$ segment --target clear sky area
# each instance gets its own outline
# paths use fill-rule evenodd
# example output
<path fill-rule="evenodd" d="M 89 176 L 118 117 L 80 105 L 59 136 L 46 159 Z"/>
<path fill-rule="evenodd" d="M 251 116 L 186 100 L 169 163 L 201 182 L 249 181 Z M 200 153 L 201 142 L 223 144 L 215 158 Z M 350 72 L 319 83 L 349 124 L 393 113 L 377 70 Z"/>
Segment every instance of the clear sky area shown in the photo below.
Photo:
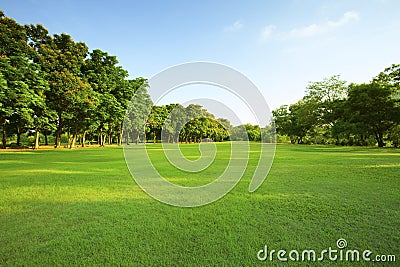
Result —
<path fill-rule="evenodd" d="M 97 48 L 117 56 L 120 63 L 130 73 L 131 79 L 140 76 L 149 78 L 164 69 L 173 65 L 193 61 L 209 61 L 225 64 L 243 73 L 257 85 L 272 109 L 284 104 L 294 103 L 302 97 L 309 81 L 319 81 L 326 77 L 338 74 L 345 80 L 358 83 L 367 82 L 385 68 L 394 63 L 400 63 L 400 0 L 383 0 L 353 1 L 349 0 L 319 1 L 231 1 L 151 1 L 31 0 L 1 0 L 0 7 L 6 15 L 23 24 L 42 24 L 52 33 L 68 33 L 77 41 L 84 41 L 91 50 Z M 215 98 L 220 98 L 241 111 L 241 107 L 233 97 L 225 96 L 223 92 L 214 91 L 204 84 L 163 98 L 159 103 L 186 102 L 195 97 L 207 97 L 213 94 Z M 244 121 L 252 122 L 251 117 L 244 117 Z"/>

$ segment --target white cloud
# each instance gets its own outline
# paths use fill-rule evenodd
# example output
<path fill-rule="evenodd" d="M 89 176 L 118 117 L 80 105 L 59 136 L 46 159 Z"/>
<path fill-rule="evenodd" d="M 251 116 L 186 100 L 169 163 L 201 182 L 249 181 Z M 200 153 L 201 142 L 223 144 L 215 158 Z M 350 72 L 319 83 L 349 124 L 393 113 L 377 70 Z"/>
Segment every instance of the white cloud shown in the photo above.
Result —
<path fill-rule="evenodd" d="M 313 36 L 321 32 L 322 30 L 321 26 L 320 26 L 316 24 L 311 24 L 311 25 L 298 29 L 296 28 L 292 29 L 289 34 L 292 36 L 300 37 L 304 37 Z"/>
<path fill-rule="evenodd" d="M 327 26 L 330 27 L 334 28 L 335 27 L 339 27 L 347 24 L 352 21 L 358 21 L 360 18 L 359 14 L 357 12 L 349 11 L 350 12 L 346 12 L 338 21 L 328 21 Z"/>
<path fill-rule="evenodd" d="M 334 21 L 327 21 L 326 23 L 318 24 L 312 24 L 308 26 L 300 28 L 295 28 L 291 30 L 288 34 L 290 37 L 309 37 L 328 32 L 335 28 L 341 27 L 351 22 L 360 20 L 360 17 L 358 13 L 353 11 L 351 11 L 344 13 L 338 20 Z"/>
<path fill-rule="evenodd" d="M 225 28 L 226 31 L 237 31 L 243 28 L 244 26 L 243 22 L 242 20 L 238 20 L 236 21 L 231 25 Z"/>
<path fill-rule="evenodd" d="M 265 27 L 264 27 L 261 33 L 261 39 L 264 41 L 268 40 L 271 36 L 275 30 L 276 28 L 276 26 L 274 25 L 269 25 Z"/>

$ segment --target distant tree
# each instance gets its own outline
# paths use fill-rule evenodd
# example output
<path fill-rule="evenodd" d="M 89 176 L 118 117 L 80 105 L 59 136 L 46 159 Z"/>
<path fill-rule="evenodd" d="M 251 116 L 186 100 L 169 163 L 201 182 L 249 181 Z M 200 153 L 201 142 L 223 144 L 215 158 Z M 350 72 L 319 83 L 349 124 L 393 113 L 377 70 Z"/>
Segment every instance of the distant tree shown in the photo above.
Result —
<path fill-rule="evenodd" d="M 190 143 L 193 142 L 200 142 L 205 136 L 207 129 L 207 123 L 208 121 L 204 118 L 210 118 L 214 119 L 214 116 L 205 109 L 200 105 L 196 104 L 189 104 L 185 109 L 186 118 L 188 122 L 184 126 L 181 130 L 180 135 L 180 139 Z"/>
<path fill-rule="evenodd" d="M 244 124 L 249 141 L 261 141 L 261 129 L 260 129 L 259 125 Z"/>
<path fill-rule="evenodd" d="M 153 143 L 156 143 L 158 138 L 161 138 L 161 134 L 162 128 L 166 119 L 168 116 L 168 110 L 166 106 L 162 106 L 153 106 L 149 116 L 147 120 L 147 125 L 151 134 L 152 134 L 153 139 Z"/>
<path fill-rule="evenodd" d="M 317 107 L 319 105 L 314 100 L 310 100 L 306 101 L 302 100 L 296 103 L 289 106 L 285 105 L 273 111 L 274 122 L 276 129 L 277 133 L 289 136 L 292 143 L 297 143 L 301 144 L 304 143 L 304 138 L 308 135 L 306 134 L 311 134 L 314 130 L 316 125 L 318 125 L 320 118 L 320 114 Z"/>
<path fill-rule="evenodd" d="M 168 111 L 168 115 L 164 122 L 163 126 L 163 130 L 165 135 L 163 141 L 179 143 L 179 135 L 181 131 L 181 130 L 184 126 L 187 119 L 187 115 L 185 111 L 185 107 L 184 107 L 180 104 L 171 104 L 166 106 L 166 107 Z"/>
<path fill-rule="evenodd" d="M 124 117 L 124 124 L 123 135 L 126 143 L 129 144 L 131 138 L 137 144 L 140 140 L 141 135 L 143 142 L 146 142 L 146 132 L 148 128 L 146 124 L 147 123 L 147 119 L 151 111 L 152 106 L 152 102 L 149 95 L 147 91 L 148 83 L 146 79 L 142 78 L 137 78 L 136 80 L 132 80 L 131 83 L 134 83 L 136 88 L 135 91 L 135 95 L 129 103 Z"/>
<path fill-rule="evenodd" d="M 263 128 L 261 128 L 261 138 L 262 142 L 271 143 L 277 142 L 276 141 L 276 137 L 275 127 L 273 123 L 272 125 L 268 125 Z"/>
<path fill-rule="evenodd" d="M 247 132 L 245 127 L 243 125 L 240 125 L 232 127 L 232 129 L 230 133 L 230 139 L 233 141 L 244 141 L 248 140 Z"/>
<path fill-rule="evenodd" d="M 228 119 L 222 118 L 218 118 L 217 121 L 219 125 L 218 129 L 219 129 L 218 139 L 221 141 L 228 140 L 233 127 Z"/>

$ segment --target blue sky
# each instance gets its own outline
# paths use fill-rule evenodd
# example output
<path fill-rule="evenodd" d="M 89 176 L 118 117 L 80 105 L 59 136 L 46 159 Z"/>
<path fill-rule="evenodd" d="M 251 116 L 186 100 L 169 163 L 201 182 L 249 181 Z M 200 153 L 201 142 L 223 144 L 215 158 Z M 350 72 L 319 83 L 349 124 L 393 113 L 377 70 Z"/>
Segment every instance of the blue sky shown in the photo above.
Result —
<path fill-rule="evenodd" d="M 400 63 L 400 1 L 395 0 L 343 1 L 304 1 L 298 0 L 284 1 L 137 1 L 15 0 L 1 0 L 0 7 L 7 16 L 15 19 L 20 23 L 41 23 L 52 33 L 67 32 L 77 41 L 83 41 L 92 49 L 98 48 L 118 57 L 120 64 L 129 71 L 132 78 L 139 76 L 149 78 L 167 67 L 189 61 L 208 61 L 221 63 L 233 67 L 249 77 L 260 89 L 272 110 L 283 104 L 294 103 L 303 96 L 308 81 L 316 81 L 337 74 L 349 82 L 367 82 L 385 68 L 393 63 Z M 208 97 L 204 94 L 214 94 L 239 109 L 239 104 L 222 93 L 198 86 L 165 99 L 159 103 L 176 102 L 183 102 L 195 97 Z M 242 119 L 252 122 L 251 117 Z"/>

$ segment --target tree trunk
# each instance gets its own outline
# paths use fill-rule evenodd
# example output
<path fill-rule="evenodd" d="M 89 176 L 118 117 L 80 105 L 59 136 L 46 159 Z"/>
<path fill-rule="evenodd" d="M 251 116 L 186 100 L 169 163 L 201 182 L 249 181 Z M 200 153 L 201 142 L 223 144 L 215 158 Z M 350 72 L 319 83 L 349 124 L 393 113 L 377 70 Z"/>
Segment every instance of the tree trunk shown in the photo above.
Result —
<path fill-rule="evenodd" d="M 47 147 L 48 145 L 48 135 L 45 133 L 44 132 L 45 144 Z"/>
<path fill-rule="evenodd" d="M 69 146 L 70 149 L 75 148 L 75 145 L 77 137 L 77 133 L 75 131 L 72 137 L 72 139 L 70 143 L 70 148 Z"/>
<path fill-rule="evenodd" d="M 157 136 L 155 131 L 153 134 L 154 134 L 153 139 L 153 143 L 156 144 L 157 140 Z"/>
<path fill-rule="evenodd" d="M 103 140 L 103 136 L 102 131 L 101 129 L 98 134 L 98 145 L 100 146 L 104 146 Z"/>
<path fill-rule="evenodd" d="M 126 145 L 129 145 L 129 137 L 130 139 L 129 131 L 126 131 L 125 136 L 126 141 L 125 139 L 126 142 Z"/>
<path fill-rule="evenodd" d="M 70 147 L 71 143 L 71 134 L 69 129 L 67 135 L 68 144 L 67 142 L 67 147 Z"/>
<path fill-rule="evenodd" d="M 56 148 L 60 147 L 61 143 L 61 129 L 57 129 L 56 132 L 55 147 Z"/>
<path fill-rule="evenodd" d="M 6 122 L 3 123 L 2 136 L 2 148 L 5 149 L 6 149 Z"/>
<path fill-rule="evenodd" d="M 38 149 L 39 147 L 39 135 L 40 133 L 37 129 L 35 133 L 35 138 L 34 149 Z"/>
<path fill-rule="evenodd" d="M 383 140 L 383 134 L 378 132 L 378 133 L 375 134 L 376 139 L 378 143 L 378 147 L 384 147 L 385 144 Z"/>
<path fill-rule="evenodd" d="M 58 132 L 56 132 L 55 145 L 54 144 L 55 148 L 58 148 L 60 145 L 60 136 Z"/>
<path fill-rule="evenodd" d="M 136 144 L 137 145 L 138 144 L 140 140 L 139 139 L 139 133 L 137 133 Z"/>
<path fill-rule="evenodd" d="M 85 143 L 86 131 L 84 131 L 82 135 L 81 143 L 81 147 L 85 147 Z"/>
<path fill-rule="evenodd" d="M 122 145 L 123 134 L 123 130 L 120 130 L 117 141 L 117 145 L 120 146 Z"/>
<path fill-rule="evenodd" d="M 17 146 L 21 146 L 21 144 L 20 139 L 21 141 L 21 134 L 20 129 L 17 125 Z"/>
<path fill-rule="evenodd" d="M 56 134 L 55 147 L 56 148 L 60 147 L 61 143 L 61 138 L 63 122 L 61 115 L 62 114 L 58 114 L 58 118 L 59 120 L 58 125 L 56 130 Z"/>

